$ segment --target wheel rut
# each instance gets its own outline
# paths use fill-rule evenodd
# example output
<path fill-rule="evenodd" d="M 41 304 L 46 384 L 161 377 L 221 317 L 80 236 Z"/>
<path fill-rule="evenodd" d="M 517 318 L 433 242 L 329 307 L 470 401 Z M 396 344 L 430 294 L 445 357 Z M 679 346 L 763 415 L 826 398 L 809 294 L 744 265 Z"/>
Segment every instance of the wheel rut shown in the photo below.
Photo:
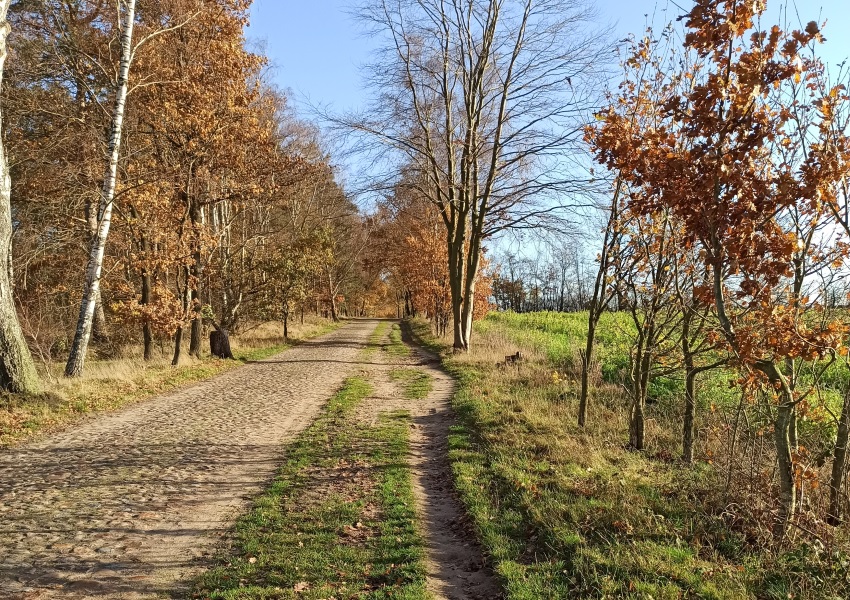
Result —
<path fill-rule="evenodd" d="M 367 424 L 375 422 L 381 412 L 404 410 L 410 413 L 412 420 L 410 440 L 410 461 L 417 514 L 426 549 L 427 588 L 434 600 L 497 600 L 503 597 L 503 590 L 496 577 L 485 561 L 483 552 L 467 519 L 465 511 L 455 491 L 448 455 L 448 435 L 455 418 L 451 408 L 451 400 L 455 390 L 455 382 L 441 367 L 438 358 L 406 340 L 411 356 L 385 359 L 384 364 L 371 367 L 370 380 L 376 392 L 359 407 L 357 417 Z M 413 369 L 428 374 L 433 387 L 426 397 L 418 400 L 405 399 L 398 382 L 392 381 L 391 372 L 398 368 Z"/>
<path fill-rule="evenodd" d="M 326 402 L 354 372 L 367 372 L 376 392 L 361 405 L 354 417 L 369 425 L 384 411 L 405 410 L 411 413 L 410 459 L 417 513 L 426 547 L 427 587 L 434 600 L 494 600 L 502 596 L 502 589 L 486 564 L 454 491 L 447 449 L 448 430 L 454 420 L 450 406 L 455 382 L 440 368 L 438 359 L 413 345 L 411 356 L 364 360 L 363 352 L 378 320 L 354 320 L 337 331 L 309 341 L 269 359 L 250 364 L 188 388 L 164 395 L 15 449 L 0 451 L 0 598 L 11 600 L 83 599 L 126 600 L 185 597 L 195 577 L 211 563 L 211 556 L 225 539 L 235 519 L 272 478 L 281 461 L 286 443 L 310 424 Z M 430 376 L 434 387 L 424 399 L 406 399 L 390 371 L 400 368 L 420 370 Z"/>

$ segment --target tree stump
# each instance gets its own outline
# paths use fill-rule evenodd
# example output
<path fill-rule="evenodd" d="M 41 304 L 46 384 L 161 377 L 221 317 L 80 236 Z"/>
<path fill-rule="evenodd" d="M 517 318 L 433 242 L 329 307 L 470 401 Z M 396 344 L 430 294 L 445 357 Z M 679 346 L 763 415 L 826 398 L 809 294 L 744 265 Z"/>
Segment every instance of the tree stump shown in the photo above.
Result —
<path fill-rule="evenodd" d="M 215 330 L 210 333 L 210 351 L 213 356 L 224 359 L 234 359 L 231 349 L 228 335 L 226 331 L 222 329 L 223 330 Z"/>

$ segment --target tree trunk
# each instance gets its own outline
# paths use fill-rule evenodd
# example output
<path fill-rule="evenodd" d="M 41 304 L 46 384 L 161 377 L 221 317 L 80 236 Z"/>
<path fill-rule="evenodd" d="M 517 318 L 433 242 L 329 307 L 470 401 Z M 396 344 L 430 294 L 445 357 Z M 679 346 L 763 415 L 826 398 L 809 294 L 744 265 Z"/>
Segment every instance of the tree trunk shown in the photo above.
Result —
<path fill-rule="evenodd" d="M 463 331 L 463 339 L 464 347 L 468 352 L 471 343 L 475 293 L 476 283 L 480 261 L 480 240 L 473 235 L 468 252 L 467 263 L 465 271 L 464 286 L 462 299 L 463 303 L 462 313 Z"/>
<path fill-rule="evenodd" d="M 637 396 L 633 401 L 630 419 L 630 439 L 629 443 L 631 448 L 635 450 L 644 450 L 645 418 L 645 400 Z"/>
<path fill-rule="evenodd" d="M 135 18 L 135 0 L 126 0 L 121 36 L 121 54 L 109 144 L 109 157 L 101 193 L 101 203 L 99 209 L 97 234 L 91 245 L 86 273 L 86 278 L 77 326 L 69 357 L 66 365 L 65 376 L 72 377 L 82 375 L 87 349 L 91 336 L 95 311 L 100 291 L 100 280 L 106 243 L 111 223 L 111 217 L 114 200 L 124 115 L 128 86 L 129 71 L 132 54 L 132 35 Z"/>
<path fill-rule="evenodd" d="M 146 317 L 143 326 L 144 361 L 152 360 L 153 355 L 153 338 L 149 318 Z M 151 291 L 152 284 L 150 271 L 146 268 L 142 269 L 141 284 L 141 293 L 140 304 L 147 306 L 151 300 Z M 146 261 L 149 247 L 146 236 L 142 235 L 140 242 L 140 247 Z"/>
<path fill-rule="evenodd" d="M 473 320 L 473 312 L 475 289 L 475 281 L 467 286 L 463 299 L 463 309 L 462 313 L 463 325 L 463 335 L 464 347 L 468 352 L 471 347 L 472 330 Z"/>
<path fill-rule="evenodd" d="M 97 343 L 108 343 L 109 339 L 107 326 L 103 306 L 101 292 L 99 288 L 95 297 L 95 309 L 92 330 L 92 339 Z M 90 236 L 88 242 L 91 245 L 97 237 L 98 227 L 98 209 L 94 202 L 88 201 L 85 208 L 86 219 L 88 223 Z"/>
<path fill-rule="evenodd" d="M 462 352 L 467 350 L 467 349 L 464 343 L 463 335 L 462 308 L 460 298 L 456 300 L 452 297 L 452 310 L 453 332 L 453 350 L 456 352 Z"/>
<path fill-rule="evenodd" d="M 584 352 L 581 356 L 582 367 L 579 405 L 578 424 L 583 427 L 586 423 L 589 392 L 589 370 L 592 364 L 596 330 L 603 311 L 607 306 L 610 300 L 606 293 L 607 284 L 606 277 L 608 272 L 610 253 L 609 248 L 618 240 L 615 229 L 618 219 L 619 196 L 623 184 L 618 178 L 615 189 L 604 235 L 598 271 L 595 280 L 593 294 L 590 303 L 588 318 L 588 333 Z"/>
<path fill-rule="evenodd" d="M 694 452 L 693 447 L 695 427 L 695 382 L 697 373 L 692 364 L 686 367 L 685 396 L 685 406 L 683 422 L 683 452 L 682 456 L 683 460 L 686 464 L 692 464 Z"/>
<path fill-rule="evenodd" d="M 177 366 L 180 360 L 182 351 L 182 343 L 184 327 L 180 326 L 176 330 L 174 338 L 174 352 L 172 360 L 172 366 Z"/>
<path fill-rule="evenodd" d="M 777 455 L 778 474 L 780 490 L 780 507 L 774 533 L 778 538 L 783 537 L 790 521 L 796 511 L 796 486 L 794 478 L 794 468 L 790 437 L 790 429 L 793 409 L 793 405 L 787 393 L 783 392 L 782 401 L 777 410 L 777 416 L 775 426 L 775 440 Z"/>
<path fill-rule="evenodd" d="M 337 313 L 336 303 L 334 297 L 331 297 L 330 302 L 330 312 L 331 318 L 334 322 L 338 322 L 339 320 Z"/>
<path fill-rule="evenodd" d="M 284 339 L 288 341 L 288 331 L 289 311 L 284 309 L 283 314 Z"/>
<path fill-rule="evenodd" d="M 98 289 L 95 307 L 92 330 L 92 339 L 97 343 L 104 344 L 109 342 L 109 334 L 102 302 L 100 289 Z"/>
<path fill-rule="evenodd" d="M 777 387 L 780 391 L 780 400 L 774 425 L 774 440 L 777 457 L 777 474 L 780 491 L 779 496 L 779 509 L 773 533 L 778 538 L 784 537 L 790 522 L 796 512 L 797 504 L 796 484 L 790 430 L 794 408 L 794 395 L 785 376 L 773 361 L 767 360 L 760 360 L 754 366 L 767 377 L 771 384 Z"/>
<path fill-rule="evenodd" d="M 464 352 L 468 351 L 464 334 L 463 298 L 461 289 L 460 272 L 462 269 L 455 268 L 455 273 L 450 272 L 450 281 L 452 312 L 453 330 L 453 350 L 456 352 Z"/>
<path fill-rule="evenodd" d="M 196 315 L 192 320 L 191 325 L 190 338 L 189 355 L 200 358 L 201 347 L 202 343 L 202 332 L 203 326 L 202 319 L 200 315 L 200 310 L 196 310 Z M 192 304 L 195 305 L 199 303 L 197 291 L 192 291 Z"/>
<path fill-rule="evenodd" d="M 13 231 L 10 204 L 11 182 L 4 147 L 0 138 L 0 389 L 18 393 L 37 393 L 39 389 L 39 381 L 33 360 L 23 334 L 15 307 L 13 292 L 12 238 Z M 2 84 L 2 73 L 7 54 L 6 43 L 10 27 L 6 19 L 10 0 L 0 0 L 0 84 Z"/>
<path fill-rule="evenodd" d="M 838 428 L 837 437 L 833 455 L 833 460 L 830 481 L 830 497 L 827 521 L 830 525 L 836 526 L 842 522 L 842 496 L 841 492 L 845 478 L 848 440 L 850 436 L 850 389 L 845 394 Z"/>
<path fill-rule="evenodd" d="M 630 437 L 629 446 L 635 450 L 643 450 L 645 446 L 645 409 L 649 378 L 649 373 L 652 363 L 652 356 L 650 348 L 653 346 L 655 338 L 655 329 L 651 322 L 645 331 L 640 331 L 631 368 L 632 390 L 633 398 L 629 429 Z"/>
<path fill-rule="evenodd" d="M 150 324 L 146 321 L 143 325 L 143 358 L 146 362 L 152 360 L 153 356 L 153 338 Z"/>
<path fill-rule="evenodd" d="M 799 446 L 798 435 L 798 423 L 796 406 L 793 406 L 789 418 L 789 440 L 792 451 L 796 452 Z"/>
<path fill-rule="evenodd" d="M 592 307 L 588 322 L 588 331 L 585 348 L 581 355 L 581 382 L 579 403 L 578 422 L 579 426 L 584 427 L 586 423 L 589 389 L 589 373 L 592 362 L 595 339 L 595 334 L 598 318 L 594 318 L 594 308 Z"/>
<path fill-rule="evenodd" d="M 191 324 L 189 355 L 200 358 L 202 343 L 202 331 L 203 325 L 202 321 L 200 296 L 199 291 L 203 269 L 199 237 L 196 231 L 195 248 L 193 252 L 193 260 L 191 268 L 192 281 L 191 290 L 191 308 L 194 314 Z M 199 208 L 196 202 L 190 198 L 186 198 L 190 205 L 190 220 L 196 230 L 200 225 L 200 220 Z"/>
<path fill-rule="evenodd" d="M 218 358 L 225 359 L 235 359 L 232 353 L 228 334 L 226 330 L 221 328 L 217 328 L 210 333 L 210 350 L 212 355 Z"/>
<path fill-rule="evenodd" d="M 697 374 L 694 365 L 694 357 L 691 351 L 690 327 L 692 316 L 690 307 L 685 306 L 683 312 L 681 338 L 683 360 L 685 371 L 685 399 L 682 440 L 683 452 L 682 457 L 685 464 L 692 464 L 693 459 L 694 420 L 695 406 L 695 379 Z"/>
<path fill-rule="evenodd" d="M 454 215 L 452 224 L 447 233 L 449 283 L 452 308 L 453 330 L 453 351 L 458 352 L 464 352 L 468 350 L 464 334 L 463 306 L 464 300 L 463 296 L 464 278 L 464 251 L 466 235 L 466 224 L 467 214 L 459 211 Z"/>
<path fill-rule="evenodd" d="M 183 269 L 185 280 L 183 290 L 180 289 L 179 280 L 180 275 L 178 270 L 177 279 L 178 292 L 182 297 L 182 313 L 184 319 L 188 314 L 190 303 L 190 295 L 189 284 L 190 276 L 188 267 L 184 266 Z M 174 343 L 174 352 L 172 362 L 172 366 L 178 366 L 181 355 L 184 328 L 181 324 L 175 332 Z"/>

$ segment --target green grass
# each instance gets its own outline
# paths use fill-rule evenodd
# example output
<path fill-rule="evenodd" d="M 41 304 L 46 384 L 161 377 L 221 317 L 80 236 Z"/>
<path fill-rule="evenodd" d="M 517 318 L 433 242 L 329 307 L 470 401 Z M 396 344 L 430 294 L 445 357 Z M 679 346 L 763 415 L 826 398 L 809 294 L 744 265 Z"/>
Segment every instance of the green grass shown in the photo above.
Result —
<path fill-rule="evenodd" d="M 405 368 L 403 369 L 395 369 L 390 372 L 391 379 L 401 384 L 405 398 L 413 400 L 421 399 L 427 397 L 433 388 L 433 379 L 429 374 L 416 369 Z"/>
<path fill-rule="evenodd" d="M 399 324 L 388 321 L 381 321 L 371 335 L 364 351 L 364 357 L 367 358 L 373 357 L 376 351 L 381 350 L 389 359 L 398 359 L 410 356 L 410 348 L 402 341 L 402 332 Z"/>
<path fill-rule="evenodd" d="M 390 327 L 390 323 L 386 321 L 381 321 L 370 336 L 367 342 L 366 347 L 363 351 L 363 356 L 367 359 L 373 357 L 376 351 L 380 350 L 384 346 L 384 342 Z"/>
<path fill-rule="evenodd" d="M 830 599 L 850 597 L 846 552 L 819 553 L 804 544 L 792 552 L 776 552 L 747 538 L 747 529 L 730 526 L 723 516 L 726 509 L 721 472 L 703 460 L 691 468 L 669 458 L 677 452 L 679 396 L 675 381 L 657 381 L 659 401 L 648 408 L 648 418 L 655 422 L 648 452 L 639 453 L 626 450 L 628 401 L 606 375 L 592 400 L 591 421 L 585 430 L 576 426 L 576 382 L 553 380 L 551 372 L 575 370 L 569 359 L 583 341 L 587 314 L 492 315 L 476 325 L 471 355 L 454 355 L 443 346 L 444 365 L 459 381 L 453 404 L 459 420 L 450 433 L 450 458 L 457 488 L 498 575 L 502 578 L 509 600 L 584 598 Z M 603 319 L 600 355 L 616 363 L 627 360 L 627 332 L 622 315 L 608 315 Z M 728 388 L 729 372 L 718 371 L 702 383 L 705 402 L 721 399 Z M 530 356 L 520 370 L 495 368 L 494 361 L 518 346 Z M 425 322 L 412 322 L 413 336 L 438 345 Z"/>
<path fill-rule="evenodd" d="M 71 424 L 92 413 L 109 411 L 210 378 L 253 361 L 262 360 L 290 348 L 297 342 L 279 343 L 253 348 L 239 348 L 239 338 L 233 340 L 235 360 L 208 358 L 195 364 L 173 367 L 166 362 L 147 364 L 140 360 L 106 361 L 90 360 L 87 365 L 88 370 L 105 375 L 72 380 L 61 380 L 55 385 L 47 385 L 48 391 L 34 396 L 27 395 L 0 393 L 0 447 L 11 446 L 33 437 Z M 318 336 L 333 330 L 342 324 L 326 323 L 311 331 L 309 337 Z"/>
<path fill-rule="evenodd" d="M 578 363 L 578 352 L 583 346 L 587 328 L 587 312 L 567 313 L 545 312 L 532 313 L 492 312 L 482 321 L 475 324 L 475 333 L 482 334 L 496 332 L 522 346 L 543 352 L 554 367 L 563 367 Z M 628 363 L 630 339 L 634 331 L 634 325 L 628 313 L 603 313 L 597 331 L 596 357 L 599 362 L 603 379 L 611 384 L 624 381 Z"/>
<path fill-rule="evenodd" d="M 409 348 L 402 340 L 402 334 L 400 326 L 398 323 L 393 323 L 389 333 L 390 344 L 384 348 L 391 358 L 403 358 L 409 356 L 411 352 Z"/>
<path fill-rule="evenodd" d="M 287 459 L 270 488 L 256 500 L 250 512 L 239 520 L 235 528 L 232 550 L 221 558 L 221 564 L 204 575 L 198 583 L 194 594 L 196 598 L 252 600 L 279 598 L 320 599 L 336 598 L 425 600 L 424 546 L 416 527 L 410 471 L 405 463 L 408 449 L 409 414 L 403 413 L 384 414 L 376 427 L 365 427 L 351 416 L 356 405 L 371 393 L 371 386 L 363 378 L 349 378 L 318 419 L 287 448 Z"/>

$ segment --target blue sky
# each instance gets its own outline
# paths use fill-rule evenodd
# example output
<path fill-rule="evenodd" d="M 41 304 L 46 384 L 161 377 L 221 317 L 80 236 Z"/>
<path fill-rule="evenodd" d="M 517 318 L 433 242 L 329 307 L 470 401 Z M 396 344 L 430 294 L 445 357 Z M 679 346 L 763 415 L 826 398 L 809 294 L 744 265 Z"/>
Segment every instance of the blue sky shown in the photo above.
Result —
<path fill-rule="evenodd" d="M 366 98 L 358 66 L 369 61 L 373 43 L 361 34 L 356 23 L 347 13 L 355 0 L 254 0 L 249 36 L 263 43 L 274 67 L 273 75 L 280 87 L 291 88 L 295 101 L 332 106 L 336 110 L 354 109 L 364 104 Z M 828 23 L 825 33 L 828 42 L 823 48 L 830 63 L 850 55 L 850 0 L 800 0 L 797 5 L 802 23 L 819 18 L 821 7 Z M 643 30 L 647 21 L 646 15 L 656 11 L 655 6 L 667 6 L 666 2 L 654 2 L 650 0 L 600 0 L 596 3 L 602 21 L 614 23 L 617 39 Z M 671 3 L 667 18 L 661 16 L 655 21 L 662 23 L 683 13 Z M 769 12 L 776 14 L 781 4 L 775 0 L 768 0 Z M 679 6 L 690 7 L 690 0 L 678 0 Z"/>

